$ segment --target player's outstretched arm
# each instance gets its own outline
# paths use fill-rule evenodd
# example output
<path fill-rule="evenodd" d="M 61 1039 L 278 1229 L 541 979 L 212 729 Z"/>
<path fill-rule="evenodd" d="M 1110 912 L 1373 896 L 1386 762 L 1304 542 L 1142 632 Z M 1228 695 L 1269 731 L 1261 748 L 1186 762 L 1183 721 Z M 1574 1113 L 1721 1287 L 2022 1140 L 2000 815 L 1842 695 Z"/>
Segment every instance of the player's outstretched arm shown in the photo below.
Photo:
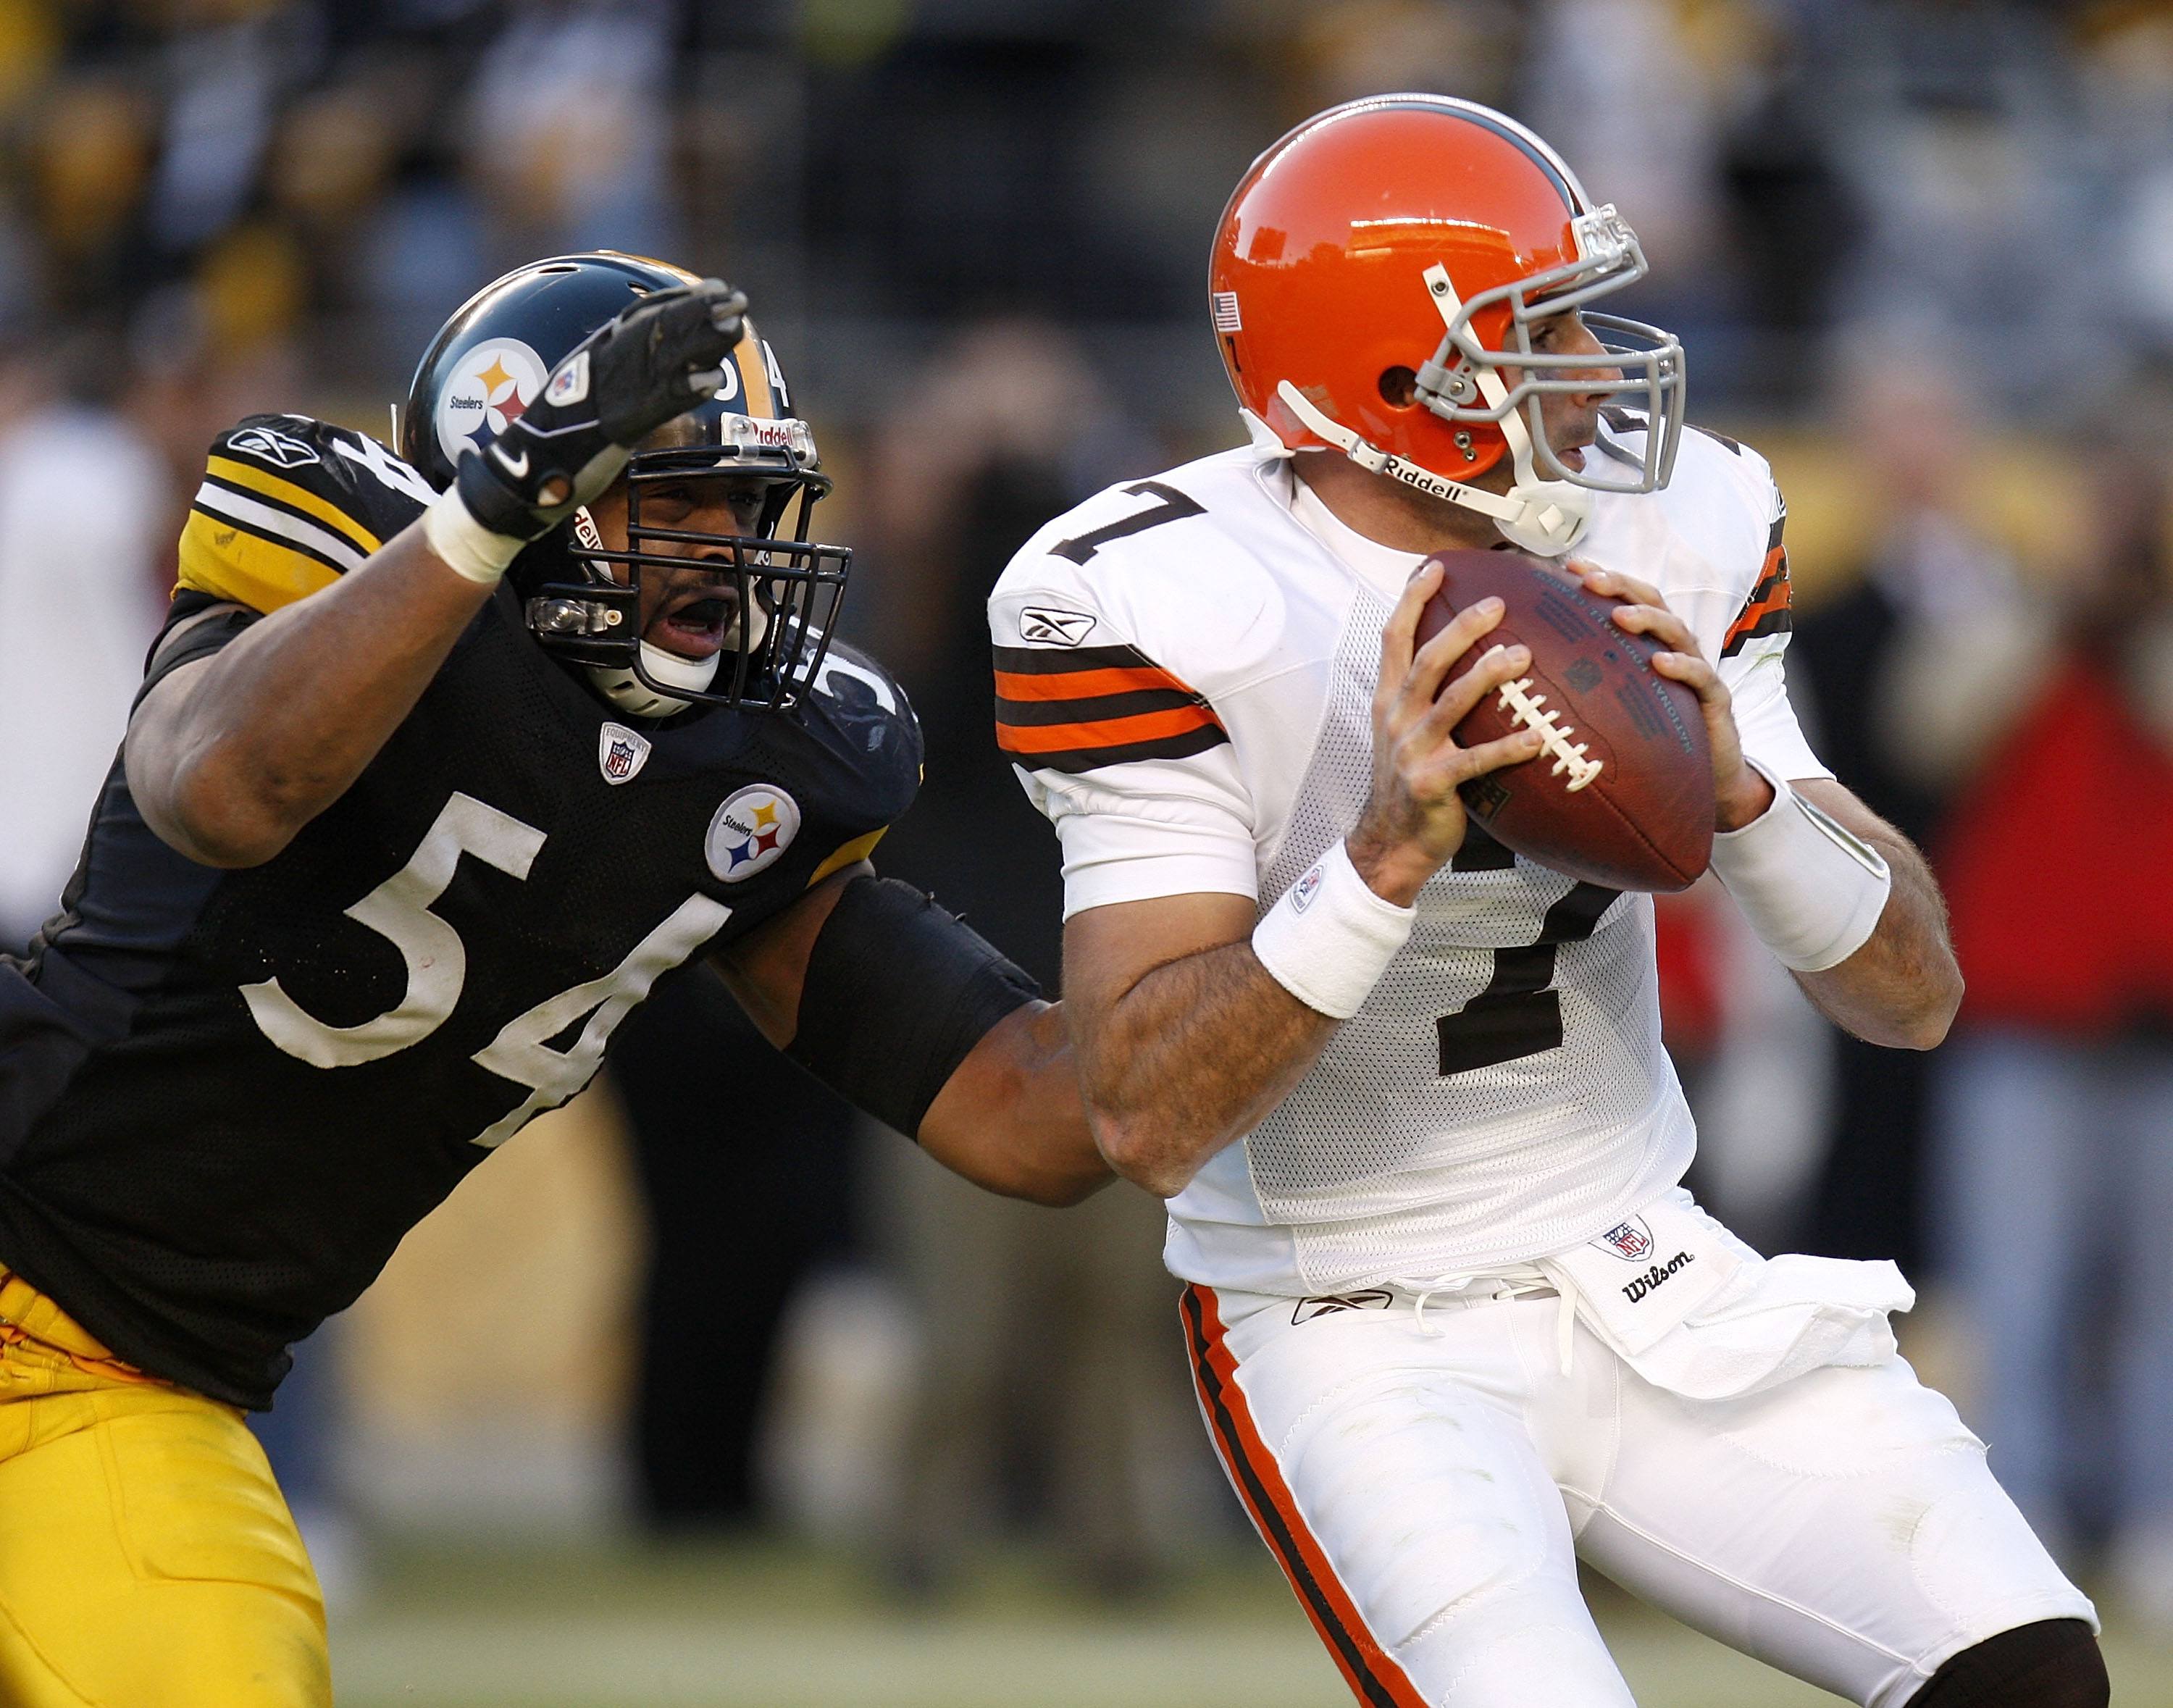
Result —
<path fill-rule="evenodd" d="M 718 971 L 765 1037 L 867 1113 L 913 1137 L 952 1171 L 990 1191 L 1053 1206 L 1078 1203 L 1112 1178 L 1088 1129 L 1061 1009 L 1040 1000 L 1032 981 L 960 921 L 906 885 L 877 880 L 864 862 L 831 876 L 785 912 L 714 958 Z"/>
<path fill-rule="evenodd" d="M 131 794 L 150 828 L 180 853 L 203 865 L 235 869 L 258 865 L 277 854 L 307 822 L 344 792 L 411 709 L 491 589 L 452 572 L 429 550 L 419 521 L 395 536 L 364 564 L 321 591 L 251 624 L 218 653 L 174 668 L 146 694 L 132 716 L 124 751 Z"/>
<path fill-rule="evenodd" d="M 179 851 L 208 865 L 243 868 L 268 860 L 350 785 L 406 716 L 519 550 L 615 480 L 633 444 L 711 395 L 744 328 L 745 298 L 721 283 L 710 282 L 645 297 L 570 353 L 530 408 L 483 452 L 463 457 L 456 487 L 362 564 L 323 590 L 263 617 L 213 655 L 175 668 L 146 694 L 132 717 L 125 750 L 131 793 L 152 829 Z"/>
<path fill-rule="evenodd" d="M 1451 734 L 1474 704 L 1530 664 L 1524 648 L 1505 649 L 1443 687 L 1449 668 L 1500 621 L 1501 601 L 1489 599 L 1461 613 L 1422 648 L 1414 645 L 1418 613 L 1441 584 L 1437 567 L 1415 576 L 1383 632 L 1381 684 L 1373 705 L 1374 776 L 1368 802 L 1354 829 L 1257 923 L 1248 897 L 1213 894 L 1182 895 L 1083 910 L 1066 924 L 1066 1005 L 1096 1140 L 1116 1171 L 1164 1197 L 1179 1192 L 1215 1153 L 1254 1126 L 1309 1070 L 1340 1020 L 1354 1014 L 1411 929 L 1411 904 L 1426 881 L 1460 848 L 1467 828 L 1457 786 L 1479 774 L 1534 757 L 1539 741 L 1530 730 L 1467 750 Z"/>

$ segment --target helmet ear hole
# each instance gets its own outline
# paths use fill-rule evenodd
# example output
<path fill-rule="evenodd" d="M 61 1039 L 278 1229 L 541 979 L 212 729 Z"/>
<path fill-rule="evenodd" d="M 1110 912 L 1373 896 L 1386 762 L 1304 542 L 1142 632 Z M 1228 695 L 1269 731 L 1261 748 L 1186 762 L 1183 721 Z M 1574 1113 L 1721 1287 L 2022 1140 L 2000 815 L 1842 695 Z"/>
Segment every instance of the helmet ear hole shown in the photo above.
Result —
<path fill-rule="evenodd" d="M 1400 409 L 1411 407 L 1416 402 L 1416 373 L 1408 366 L 1394 365 L 1382 371 L 1377 382 L 1380 396 L 1392 407 Z"/>

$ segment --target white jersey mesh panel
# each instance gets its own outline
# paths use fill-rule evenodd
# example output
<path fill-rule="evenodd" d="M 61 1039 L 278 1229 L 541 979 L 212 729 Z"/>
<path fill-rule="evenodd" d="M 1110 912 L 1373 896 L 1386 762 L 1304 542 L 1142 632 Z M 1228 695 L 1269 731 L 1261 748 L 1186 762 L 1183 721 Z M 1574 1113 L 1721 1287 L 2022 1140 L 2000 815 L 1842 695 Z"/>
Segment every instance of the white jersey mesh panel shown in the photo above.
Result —
<path fill-rule="evenodd" d="M 1327 1293 L 1396 1279 L 1430 1279 L 1564 1249 L 1603 1232 L 1680 1177 L 1693 1150 L 1692 1123 L 1660 1039 L 1650 898 L 1615 897 L 1520 859 L 1491 870 L 1442 870 L 1422 892 L 1415 931 L 1358 1015 L 1343 1023 L 1310 1073 L 1245 1142 L 1251 1184 L 1267 1220 L 1289 1230 L 1305 1288 Z M 1378 637 L 1390 607 L 1372 591 L 1361 591 L 1345 625 L 1318 745 L 1284 836 L 1262 876 L 1260 896 L 1270 903 L 1356 820 L 1372 779 L 1370 705 L 1378 675 Z M 1445 1076 L 1438 1026 L 1502 977 L 1537 984 L 1545 972 L 1544 951 L 1532 951 L 1552 908 L 1578 937 L 1555 947 L 1550 989 L 1558 994 L 1562 1042 Z M 1509 1022 L 1508 1035 L 1522 1040 L 1542 996 Z"/>

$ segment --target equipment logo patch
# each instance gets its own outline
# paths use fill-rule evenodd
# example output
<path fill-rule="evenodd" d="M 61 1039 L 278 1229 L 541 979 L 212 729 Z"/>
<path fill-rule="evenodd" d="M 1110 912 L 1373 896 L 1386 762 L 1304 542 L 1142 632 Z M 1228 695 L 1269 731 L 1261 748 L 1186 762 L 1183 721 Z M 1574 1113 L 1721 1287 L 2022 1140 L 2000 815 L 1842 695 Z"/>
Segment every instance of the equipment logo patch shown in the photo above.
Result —
<path fill-rule="evenodd" d="M 616 785 L 628 782 L 642 768 L 652 748 L 649 739 L 617 722 L 606 722 L 600 730 L 598 757 L 601 773 L 607 784 Z"/>
<path fill-rule="evenodd" d="M 801 812 L 795 800 L 783 790 L 768 785 L 752 785 L 736 791 L 724 801 L 711 821 L 705 840 L 705 856 L 710 870 L 725 883 L 737 883 L 755 876 L 781 857 L 795 836 L 801 823 Z"/>
<path fill-rule="evenodd" d="M 466 450 L 485 449 L 533 403 L 549 374 L 537 352 L 518 339 L 496 338 L 483 341 L 461 356 L 439 396 L 434 426 L 439 445 L 450 464 L 456 466 Z"/>
<path fill-rule="evenodd" d="M 1044 607 L 1028 607 L 1021 612 L 1021 638 L 1027 644 L 1071 648 L 1079 646 L 1095 626 L 1097 619 L 1090 614 Z"/>
<path fill-rule="evenodd" d="M 297 437 L 257 426 L 233 434 L 227 440 L 227 449 L 282 468 L 290 468 L 320 462 L 318 450 Z"/>
<path fill-rule="evenodd" d="M 1629 1262 L 1642 1261 L 1654 1249 L 1654 1242 L 1649 1229 L 1641 1216 L 1607 1231 L 1595 1243 L 1604 1244 L 1620 1258 Z"/>

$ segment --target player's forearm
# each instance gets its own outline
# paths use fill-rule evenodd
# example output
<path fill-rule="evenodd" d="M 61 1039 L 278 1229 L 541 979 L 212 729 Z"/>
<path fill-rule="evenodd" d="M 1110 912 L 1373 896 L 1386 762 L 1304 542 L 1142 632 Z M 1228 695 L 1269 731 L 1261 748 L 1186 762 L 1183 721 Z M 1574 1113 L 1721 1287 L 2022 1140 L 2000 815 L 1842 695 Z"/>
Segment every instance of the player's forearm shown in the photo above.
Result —
<path fill-rule="evenodd" d="M 147 819 L 182 851 L 210 865 L 256 865 L 279 853 L 301 828 L 343 794 L 412 709 L 490 590 L 449 569 L 428 547 L 419 524 L 404 530 L 361 567 L 321 591 L 264 618 L 202 665 L 186 666 L 153 693 L 175 691 L 164 704 L 148 699 L 130 735 L 130 781 Z"/>
<path fill-rule="evenodd" d="M 1304 1077 L 1338 1023 L 1302 1003 L 1264 969 L 1248 940 L 1202 951 L 1152 969 L 1110 1005 L 1079 1039 L 1081 1081 L 1096 1140 L 1115 1172 L 1165 1198 L 1180 1191 L 1215 1154 L 1255 1125 Z"/>
<path fill-rule="evenodd" d="M 1884 828 L 1863 832 L 1886 859 L 1893 876 L 1892 890 L 1873 935 L 1849 957 L 1831 968 L 1795 975 L 1812 1003 L 1836 1024 L 1867 1042 L 1889 1048 L 1928 1049 L 1944 1040 L 1961 1001 L 1964 982 L 1949 939 L 1944 905 L 1935 880 L 1913 845 L 1897 833 Z"/>
<path fill-rule="evenodd" d="M 918 1137 L 924 1149 L 955 1172 L 989 1191 L 1047 1205 L 1063 1206 L 1078 1203 L 1112 1180 L 1112 1171 L 1097 1147 L 1080 1100 L 1077 1075 L 1064 1016 L 1059 1006 L 1036 1002 L 1021 1007 L 987 1033 L 945 1084 L 923 1119 Z"/>

